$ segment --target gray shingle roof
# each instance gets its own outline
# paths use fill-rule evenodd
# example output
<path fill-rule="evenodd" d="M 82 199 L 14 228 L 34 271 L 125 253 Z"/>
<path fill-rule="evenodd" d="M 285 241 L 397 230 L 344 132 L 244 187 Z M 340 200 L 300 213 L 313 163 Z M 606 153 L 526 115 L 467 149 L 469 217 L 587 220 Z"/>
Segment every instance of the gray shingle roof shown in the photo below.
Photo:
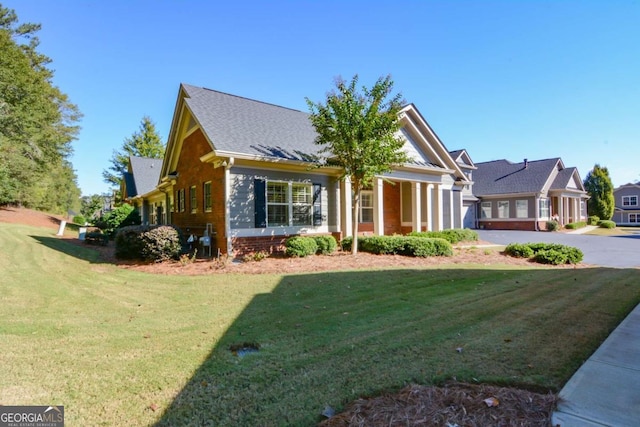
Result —
<path fill-rule="evenodd" d="M 564 169 L 559 172 L 551 186 L 550 189 L 556 190 L 557 189 L 566 189 L 569 183 L 572 178 L 573 174 L 577 169 L 574 167 L 570 167 Z"/>
<path fill-rule="evenodd" d="M 130 157 L 130 161 L 131 173 L 133 177 L 133 188 L 135 193 L 127 196 L 132 197 L 138 195 L 142 195 L 154 190 L 159 181 L 163 159 L 159 159 L 131 156 Z M 129 189 L 129 182 L 127 182 L 127 192 L 132 193 Z"/>
<path fill-rule="evenodd" d="M 478 167 L 473 176 L 474 180 L 473 193 L 478 196 L 520 193 L 531 193 L 538 192 L 542 190 L 552 171 L 560 160 L 559 158 L 553 158 L 544 160 L 528 161 L 525 169 L 525 162 L 515 163 L 505 160 L 499 160 L 474 164 Z"/>
<path fill-rule="evenodd" d="M 183 84 L 184 89 L 188 96 L 185 102 L 213 144 L 216 151 L 221 151 L 282 159 L 307 161 L 318 154 L 320 148 L 314 142 L 317 135 L 310 121 L 308 113 L 204 88 Z"/>

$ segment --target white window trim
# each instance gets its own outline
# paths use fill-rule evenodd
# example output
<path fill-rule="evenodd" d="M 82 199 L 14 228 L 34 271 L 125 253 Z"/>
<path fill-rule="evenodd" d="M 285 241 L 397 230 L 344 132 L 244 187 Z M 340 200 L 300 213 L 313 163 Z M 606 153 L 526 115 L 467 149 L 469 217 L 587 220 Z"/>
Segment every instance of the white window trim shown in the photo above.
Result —
<path fill-rule="evenodd" d="M 190 212 L 193 214 L 197 213 L 197 189 L 195 185 L 189 187 L 190 193 L 189 192 L 190 198 Z M 195 199 L 195 204 L 194 202 Z"/>
<path fill-rule="evenodd" d="M 539 218 L 542 219 L 546 219 L 550 218 L 550 199 L 548 198 L 540 198 L 539 201 L 539 207 L 538 205 L 539 213 Z M 543 212 L 543 205 L 542 207 L 543 202 L 547 205 L 544 207 L 544 211 L 546 211 L 546 216 Z"/>
<path fill-rule="evenodd" d="M 629 213 L 628 216 L 628 222 L 631 223 L 637 224 L 640 223 L 640 213 Z M 633 215 L 635 217 L 635 221 L 632 221 L 631 219 Z"/>
<path fill-rule="evenodd" d="M 519 199 L 521 200 L 516 200 L 516 218 L 523 219 L 529 218 L 528 209 L 528 200 L 524 199 Z M 524 212 L 524 216 L 521 215 L 521 210 L 522 206 L 519 207 L 518 205 L 524 203 L 524 208 L 525 206 Z"/>
<path fill-rule="evenodd" d="M 360 207 L 359 217 L 358 219 L 360 223 L 365 223 L 369 224 L 374 222 L 373 219 L 374 204 L 373 203 L 373 191 L 371 190 L 362 190 L 361 192 L 360 203 Z M 371 206 L 367 206 L 365 207 L 362 202 L 363 198 L 362 196 L 365 195 L 370 195 L 371 199 Z M 363 215 L 362 215 L 364 210 L 370 210 L 371 212 L 371 221 L 363 221 Z"/>
<path fill-rule="evenodd" d="M 485 202 L 481 202 L 481 210 L 480 215 L 481 219 L 492 219 L 492 203 L 491 201 L 487 201 Z M 486 215 L 484 208 L 488 206 L 488 215 Z"/>
<path fill-rule="evenodd" d="M 622 196 L 622 205 L 626 207 L 634 206 L 638 206 L 638 196 L 636 195 L 632 195 L 628 196 Z M 635 199 L 635 203 L 632 204 L 630 200 Z M 629 201 L 625 204 L 625 199 Z"/>
<path fill-rule="evenodd" d="M 266 195 L 265 193 L 266 215 L 266 228 L 273 228 L 296 227 L 296 228 L 313 227 L 313 200 L 308 204 L 311 213 L 309 216 L 310 224 L 293 224 L 293 209 L 294 205 L 299 206 L 308 205 L 305 203 L 293 203 L 293 185 L 310 187 L 310 193 L 313 198 L 313 183 L 307 182 L 300 182 L 277 180 L 266 180 L 265 187 Z M 288 186 L 287 191 L 287 203 L 277 202 L 279 203 L 269 202 L 269 197 L 268 190 L 269 184 L 284 184 Z M 287 224 L 269 225 L 269 206 L 288 206 L 287 213 Z"/>
<path fill-rule="evenodd" d="M 203 184 L 203 208 L 205 212 L 212 212 L 212 185 L 211 181 L 208 181 Z M 209 205 L 207 208 L 207 195 L 205 190 L 208 184 L 209 188 L 209 193 L 208 197 Z"/>
<path fill-rule="evenodd" d="M 510 211 L 510 202 L 508 201 L 498 201 L 497 204 L 498 211 L 498 215 L 497 218 L 502 219 L 506 219 L 511 217 L 509 215 Z M 503 216 L 502 214 L 501 203 L 504 207 L 504 204 L 506 204 L 506 216 Z"/>

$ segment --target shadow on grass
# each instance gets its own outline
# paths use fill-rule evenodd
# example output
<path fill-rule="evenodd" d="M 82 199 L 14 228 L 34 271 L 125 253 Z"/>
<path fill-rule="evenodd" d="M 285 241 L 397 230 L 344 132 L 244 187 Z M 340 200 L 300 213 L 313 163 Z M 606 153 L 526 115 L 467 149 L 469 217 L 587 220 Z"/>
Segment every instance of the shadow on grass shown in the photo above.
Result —
<path fill-rule="evenodd" d="M 638 271 L 605 268 L 504 270 L 489 268 L 472 270 L 452 269 L 360 271 L 308 274 L 284 276 L 271 293 L 257 294 L 234 321 L 162 415 L 156 426 L 191 425 L 313 425 L 322 420 L 321 413 L 327 405 L 339 410 L 354 399 L 397 390 L 408 384 L 440 384 L 448 380 L 489 383 L 557 392 L 568 379 L 640 300 L 640 286 L 634 278 Z M 260 349 L 242 354 L 236 350 L 249 344 Z M 237 282 L 227 286 L 242 286 L 242 276 L 231 276 Z"/>
<path fill-rule="evenodd" d="M 108 261 L 103 260 L 98 249 L 92 246 L 87 245 L 85 246 L 81 246 L 56 237 L 49 237 L 34 235 L 29 236 L 41 244 L 70 256 L 93 263 L 107 263 Z"/>

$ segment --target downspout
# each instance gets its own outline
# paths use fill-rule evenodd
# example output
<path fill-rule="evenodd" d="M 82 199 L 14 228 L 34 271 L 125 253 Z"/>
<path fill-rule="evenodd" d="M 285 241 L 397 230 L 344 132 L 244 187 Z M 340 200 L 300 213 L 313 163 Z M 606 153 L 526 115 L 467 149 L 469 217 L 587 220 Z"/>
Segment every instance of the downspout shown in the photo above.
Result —
<path fill-rule="evenodd" d="M 231 231 L 230 222 L 230 197 L 231 193 L 230 170 L 233 166 L 235 161 L 234 157 L 229 157 L 228 161 L 223 162 L 224 169 L 224 183 L 225 191 L 224 195 L 225 201 L 225 233 L 227 249 L 227 256 L 231 255 L 233 250 L 232 245 Z"/>
<path fill-rule="evenodd" d="M 534 220 L 534 230 L 536 231 L 540 231 L 538 221 L 539 223 L 539 200 L 540 194 L 538 193 L 535 198 L 535 206 L 534 213 L 535 211 Z"/>

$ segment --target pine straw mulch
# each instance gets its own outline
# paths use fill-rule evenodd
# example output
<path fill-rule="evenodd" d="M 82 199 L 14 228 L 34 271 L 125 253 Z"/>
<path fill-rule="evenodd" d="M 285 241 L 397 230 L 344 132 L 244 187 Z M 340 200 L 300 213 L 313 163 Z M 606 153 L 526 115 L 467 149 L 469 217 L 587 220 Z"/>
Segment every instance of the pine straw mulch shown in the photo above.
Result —
<path fill-rule="evenodd" d="M 405 387 L 400 392 L 367 399 L 360 399 L 348 405 L 345 411 L 321 422 L 320 427 L 352 427 L 430 426 L 459 427 L 510 426 L 545 427 L 551 425 L 551 415 L 556 406 L 558 398 L 553 394 L 540 394 L 524 390 L 486 385 L 477 385 L 458 383 L 453 383 L 442 387 L 413 385 Z"/>

